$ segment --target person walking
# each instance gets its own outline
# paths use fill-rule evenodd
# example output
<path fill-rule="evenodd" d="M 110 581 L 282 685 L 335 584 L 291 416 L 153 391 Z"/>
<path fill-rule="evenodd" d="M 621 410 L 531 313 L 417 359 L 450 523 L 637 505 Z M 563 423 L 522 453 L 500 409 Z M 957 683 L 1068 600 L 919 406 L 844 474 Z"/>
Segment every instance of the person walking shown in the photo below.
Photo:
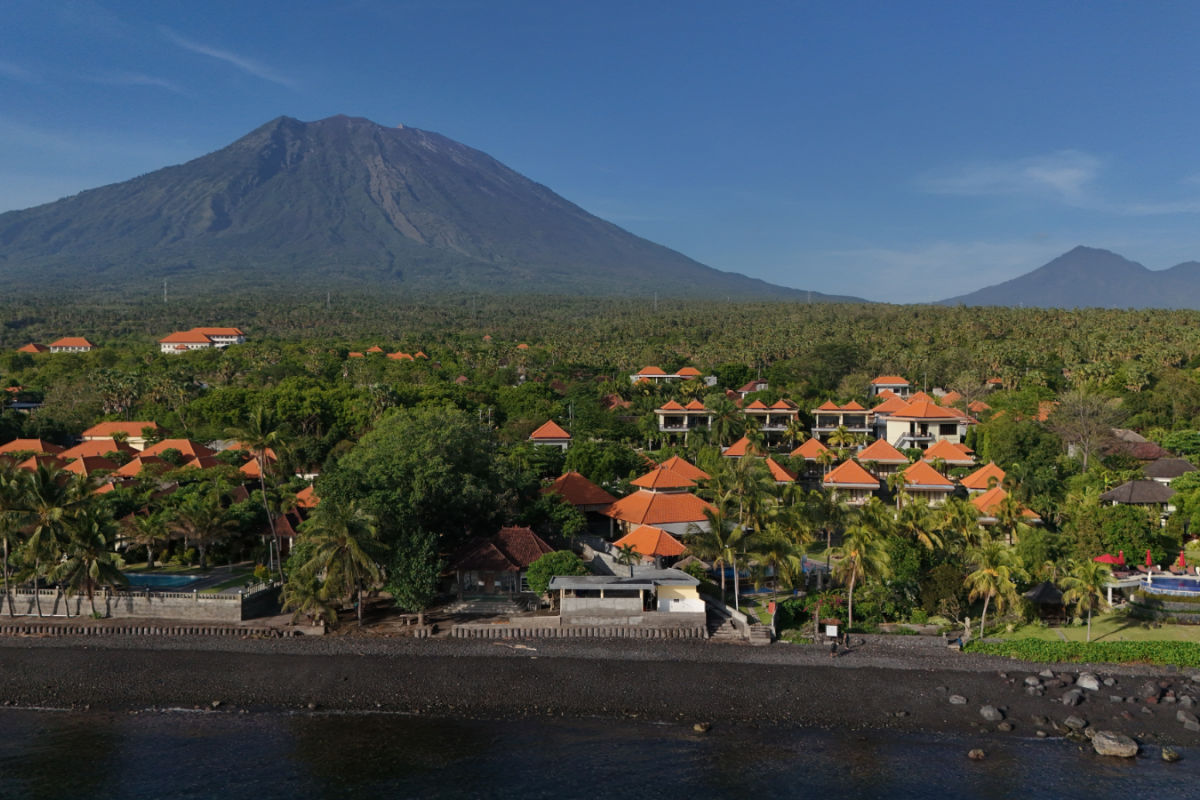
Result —
<path fill-rule="evenodd" d="M 836 658 L 838 651 L 838 641 L 836 637 L 831 638 L 830 653 L 830 659 Z"/>

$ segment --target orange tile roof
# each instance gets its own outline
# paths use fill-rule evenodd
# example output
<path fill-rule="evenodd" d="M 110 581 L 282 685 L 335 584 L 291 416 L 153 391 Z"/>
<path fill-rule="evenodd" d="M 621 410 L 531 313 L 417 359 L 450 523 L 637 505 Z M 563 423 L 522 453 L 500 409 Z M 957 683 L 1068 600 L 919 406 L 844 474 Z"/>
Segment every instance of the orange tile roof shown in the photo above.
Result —
<path fill-rule="evenodd" d="M 349 358 L 363 358 L 365 353 L 355 351 L 351 351 L 347 353 Z"/>
<path fill-rule="evenodd" d="M 576 506 L 605 505 L 615 502 L 616 498 L 605 490 L 576 471 L 570 471 L 559 477 L 549 486 L 543 489 L 542 493 L 557 493 L 569 503 Z"/>
<path fill-rule="evenodd" d="M 387 357 L 394 360 L 400 360 L 413 361 L 414 357 L 410 353 L 398 352 L 388 354 Z"/>
<path fill-rule="evenodd" d="M 946 440 L 939 440 L 929 447 L 924 453 L 922 457 L 924 461 L 931 461 L 939 458 L 951 465 L 970 465 L 974 463 L 974 458 L 969 454 L 965 453 L 955 445 Z"/>
<path fill-rule="evenodd" d="M 95 346 L 84 337 L 63 337 L 48 346 L 52 348 L 57 347 L 85 347 L 90 348 Z"/>
<path fill-rule="evenodd" d="M 215 457 L 216 456 L 194 456 L 183 464 L 182 469 L 207 469 L 220 466 L 225 466 L 224 462 Z"/>
<path fill-rule="evenodd" d="M 377 345 L 373 345 L 366 350 L 366 353 L 371 354 L 383 353 L 384 352 L 383 348 Z"/>
<path fill-rule="evenodd" d="M 906 464 L 910 461 L 905 455 L 884 439 L 878 439 L 859 452 L 856 457 L 861 462 L 873 461 L 879 464 Z"/>
<path fill-rule="evenodd" d="M 203 326 L 191 328 L 191 332 L 203 334 L 209 336 L 220 336 L 224 337 L 235 336 L 245 336 L 244 332 L 240 329 L 235 327 L 206 327 Z"/>
<path fill-rule="evenodd" d="M 923 391 L 919 391 L 909 396 L 908 401 L 910 403 L 928 402 L 929 403 L 938 404 L 935 398 Z"/>
<path fill-rule="evenodd" d="M 796 410 L 797 406 L 789 401 L 781 399 L 770 406 L 770 410 L 782 410 L 789 411 Z"/>
<path fill-rule="evenodd" d="M 816 411 L 838 411 L 842 409 L 839 406 L 831 400 L 827 400 L 826 402 L 817 407 Z"/>
<path fill-rule="evenodd" d="M 215 451 L 200 443 L 188 439 L 175 438 L 171 439 L 165 439 L 148 447 L 142 451 L 142 456 L 161 456 L 166 450 L 173 449 L 179 451 L 183 456 L 200 457 L 206 457 L 215 455 Z"/>
<path fill-rule="evenodd" d="M 1002 483 L 1006 473 L 992 461 L 987 464 L 971 473 L 960 481 L 961 485 L 967 489 L 980 491 L 987 490 L 993 478 L 998 486 Z"/>
<path fill-rule="evenodd" d="M 258 479 L 262 475 L 257 457 L 252 457 L 238 469 L 241 473 L 250 478 Z M 276 459 L 267 458 L 267 463 L 273 463 Z"/>
<path fill-rule="evenodd" d="M 693 377 L 699 377 L 703 374 L 698 369 L 688 366 L 690 367 L 684 367 L 678 370 L 676 374 L 678 376 L 690 378 Z"/>
<path fill-rule="evenodd" d="M 690 493 L 668 493 L 645 491 L 640 490 L 616 502 L 604 513 L 612 518 L 634 524 L 647 524 L 656 525 L 705 521 L 705 511 L 715 509 L 712 505 Z"/>
<path fill-rule="evenodd" d="M 982 401 L 977 400 L 970 403 L 967 408 L 971 413 L 979 413 L 983 411 L 991 410 L 991 406 Z"/>
<path fill-rule="evenodd" d="M 953 390 L 943 395 L 940 399 L 941 404 L 948 406 L 957 403 L 963 399 L 960 393 Z"/>
<path fill-rule="evenodd" d="M 974 451 L 963 443 L 955 443 L 951 445 L 957 449 L 965 455 L 972 456 L 974 455 Z"/>
<path fill-rule="evenodd" d="M 527 350 L 529 349 L 529 345 L 525 343 L 522 343 L 517 345 L 517 349 L 520 350 Z"/>
<path fill-rule="evenodd" d="M 667 372 L 656 366 L 645 366 L 635 374 L 643 376 L 667 376 Z"/>
<path fill-rule="evenodd" d="M 16 453 L 27 452 L 35 454 L 43 454 L 52 455 L 62 453 L 65 448 L 37 438 L 32 439 L 18 438 L 0 446 L 0 454 L 7 453 Z"/>
<path fill-rule="evenodd" d="M 895 392 L 888 388 L 884 388 L 877 393 L 875 397 L 885 399 L 893 397 L 900 397 Z"/>
<path fill-rule="evenodd" d="M 945 489 L 948 491 L 954 488 L 953 483 L 935 470 L 926 461 L 918 461 L 903 470 L 906 488 L 912 487 Z"/>
<path fill-rule="evenodd" d="M 48 346 L 35 343 L 30 343 L 17 349 L 17 352 L 28 353 L 41 353 L 49 350 Z"/>
<path fill-rule="evenodd" d="M 743 436 L 738 440 L 722 452 L 722 455 L 730 458 L 739 457 L 743 457 L 749 455 L 758 455 L 758 449 L 752 445 L 747 437 Z"/>
<path fill-rule="evenodd" d="M 39 466 L 45 466 L 52 471 L 57 470 L 62 470 L 67 466 L 66 462 L 53 455 L 35 455 L 18 464 L 18 468 L 30 471 L 36 471 Z"/>
<path fill-rule="evenodd" d="M 1008 498 L 1008 494 L 1001 486 L 997 486 L 988 491 L 971 498 L 971 502 L 983 516 L 993 516 L 1001 503 Z M 1022 507 L 1021 512 L 1022 516 L 1031 520 L 1041 520 L 1040 516 L 1028 508 Z"/>
<path fill-rule="evenodd" d="M 160 344 L 212 344 L 212 340 L 208 335 L 195 330 L 185 331 L 174 332 L 158 340 Z"/>
<path fill-rule="evenodd" d="M 744 408 L 750 410 L 767 410 L 768 406 L 761 401 L 756 399 Z"/>
<path fill-rule="evenodd" d="M 789 454 L 792 458 L 801 457 L 807 460 L 816 460 L 820 453 L 829 451 L 829 448 L 815 438 L 810 438 L 804 442 Z"/>
<path fill-rule="evenodd" d="M 658 409 L 660 411 L 682 411 L 686 408 L 674 400 L 670 400 Z"/>
<path fill-rule="evenodd" d="M 122 452 L 133 454 L 137 452 L 127 443 L 117 441 L 111 438 L 89 440 L 59 453 L 59 457 L 64 460 L 96 456 L 102 456 L 110 452 Z"/>
<path fill-rule="evenodd" d="M 310 485 L 296 493 L 296 508 L 308 509 L 315 508 L 319 503 L 319 498 L 315 493 L 314 486 Z"/>
<path fill-rule="evenodd" d="M 89 428 L 82 433 L 83 438 L 100 437 L 113 438 L 115 434 L 123 434 L 128 437 L 141 437 L 144 427 L 159 431 L 159 426 L 152 421 L 132 422 L 102 422 Z"/>
<path fill-rule="evenodd" d="M 707 480 L 711 478 L 709 474 L 677 455 L 669 458 L 662 463 L 661 467 L 672 471 L 684 477 L 694 481 Z"/>
<path fill-rule="evenodd" d="M 422 351 L 419 350 L 414 354 L 415 358 L 428 359 L 428 356 Z"/>
<path fill-rule="evenodd" d="M 656 490 L 690 488 L 696 485 L 695 481 L 669 469 L 662 468 L 661 466 L 631 481 L 632 485 L 648 489 Z"/>
<path fill-rule="evenodd" d="M 631 547 L 637 552 L 647 557 L 670 557 L 682 555 L 687 550 L 680 542 L 664 530 L 648 525 L 641 525 L 614 543 L 616 547 Z"/>
<path fill-rule="evenodd" d="M 125 477 L 136 477 L 146 468 L 162 466 L 166 469 L 171 469 L 172 467 L 168 462 L 156 456 L 140 456 L 131 460 L 116 470 L 116 474 Z"/>
<path fill-rule="evenodd" d="M 101 456 L 84 456 L 71 461 L 65 468 L 66 470 L 80 475 L 87 476 L 98 470 L 103 471 L 114 472 L 118 470 L 120 466 L 119 464 Z"/>
<path fill-rule="evenodd" d="M 697 400 L 691 400 L 685 407 L 686 410 L 693 411 L 708 411 L 701 401 Z"/>
<path fill-rule="evenodd" d="M 879 480 L 854 460 L 848 460 L 829 472 L 823 479 L 823 485 L 832 488 L 844 487 L 849 488 L 866 488 L 875 489 L 879 488 Z"/>
<path fill-rule="evenodd" d="M 571 439 L 571 435 L 551 420 L 545 423 L 530 434 L 529 440 L 567 440 Z"/>
<path fill-rule="evenodd" d="M 776 483 L 788 483 L 795 482 L 797 476 L 779 464 L 772 458 L 769 457 L 765 459 L 766 465 Z"/>
<path fill-rule="evenodd" d="M 906 386 L 910 383 L 902 377 L 894 375 L 881 375 L 871 381 L 871 385 L 902 385 Z"/>
<path fill-rule="evenodd" d="M 937 419 L 958 420 L 962 419 L 962 415 L 955 410 L 942 408 L 931 402 L 925 401 L 921 402 L 911 402 L 902 409 L 892 413 L 892 419 Z"/>
<path fill-rule="evenodd" d="M 898 395 L 893 394 L 878 405 L 871 409 L 872 413 L 879 414 L 893 414 L 908 407 L 908 403 Z"/>
<path fill-rule="evenodd" d="M 840 407 L 842 411 L 865 411 L 866 409 L 860 404 L 856 401 L 853 400 Z"/>

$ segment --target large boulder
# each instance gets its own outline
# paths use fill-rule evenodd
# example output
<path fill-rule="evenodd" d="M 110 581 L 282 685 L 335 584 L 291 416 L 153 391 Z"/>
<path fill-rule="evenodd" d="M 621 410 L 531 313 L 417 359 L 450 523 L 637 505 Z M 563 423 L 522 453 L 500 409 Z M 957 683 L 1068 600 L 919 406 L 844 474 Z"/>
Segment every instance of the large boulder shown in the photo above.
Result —
<path fill-rule="evenodd" d="M 1128 736 L 1111 731 L 1097 731 L 1092 739 L 1093 746 L 1097 754 L 1107 756 L 1130 758 L 1136 757 L 1138 750 L 1138 744 Z"/>
<path fill-rule="evenodd" d="M 988 722 L 1001 722 L 1004 718 L 1004 713 L 992 705 L 985 705 L 980 708 L 980 715 Z"/>
<path fill-rule="evenodd" d="M 1073 688 L 1065 692 L 1061 697 L 1062 704 L 1069 707 L 1078 705 L 1084 700 L 1084 691 L 1078 688 Z"/>
<path fill-rule="evenodd" d="M 1076 682 L 1077 687 L 1091 691 L 1099 691 L 1100 686 L 1100 682 L 1096 675 L 1088 672 L 1082 672 L 1078 677 Z"/>

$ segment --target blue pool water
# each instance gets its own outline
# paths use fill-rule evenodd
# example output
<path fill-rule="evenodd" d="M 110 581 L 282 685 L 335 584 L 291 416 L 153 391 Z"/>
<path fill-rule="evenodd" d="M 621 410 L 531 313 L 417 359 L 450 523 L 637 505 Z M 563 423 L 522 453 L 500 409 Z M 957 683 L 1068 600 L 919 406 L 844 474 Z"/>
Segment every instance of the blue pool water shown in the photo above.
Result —
<path fill-rule="evenodd" d="M 175 589 L 185 589 L 192 584 L 204 579 L 203 576 L 165 575 L 134 573 L 125 573 L 131 587 L 142 588 Z"/>
<path fill-rule="evenodd" d="M 1200 594 L 1200 577 L 1155 577 L 1151 580 L 1142 580 L 1142 589 L 1150 593 L 1169 593 Z"/>

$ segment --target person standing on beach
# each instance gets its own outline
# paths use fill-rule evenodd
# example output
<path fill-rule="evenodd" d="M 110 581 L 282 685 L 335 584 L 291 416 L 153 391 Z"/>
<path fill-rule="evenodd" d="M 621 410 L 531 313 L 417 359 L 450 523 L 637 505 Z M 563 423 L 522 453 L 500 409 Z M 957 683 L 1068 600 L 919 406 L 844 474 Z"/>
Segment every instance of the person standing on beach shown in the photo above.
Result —
<path fill-rule="evenodd" d="M 831 659 L 836 658 L 838 651 L 838 641 L 836 637 L 831 639 L 830 651 L 830 655 Z"/>

